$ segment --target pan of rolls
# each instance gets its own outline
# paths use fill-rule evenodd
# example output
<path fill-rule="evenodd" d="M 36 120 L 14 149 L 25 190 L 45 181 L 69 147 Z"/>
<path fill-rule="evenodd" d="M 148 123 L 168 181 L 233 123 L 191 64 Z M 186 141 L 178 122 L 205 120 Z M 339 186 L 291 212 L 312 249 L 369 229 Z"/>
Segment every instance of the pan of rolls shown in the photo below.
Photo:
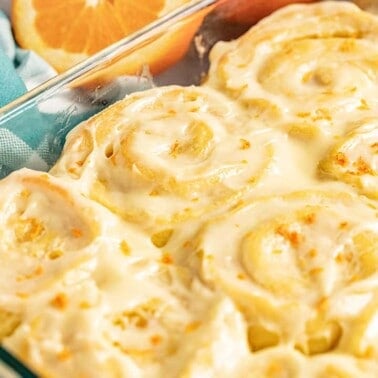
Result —
<path fill-rule="evenodd" d="M 200 86 L 164 86 L 133 93 L 84 122 L 70 132 L 60 158 L 48 173 L 22 169 L 0 181 L 0 342 L 42 377 L 178 377 L 339 378 L 378 377 L 378 18 L 347 1 L 326 1 L 284 7 L 256 24 L 238 39 L 216 43 L 210 54 L 210 67 L 205 81 Z"/>

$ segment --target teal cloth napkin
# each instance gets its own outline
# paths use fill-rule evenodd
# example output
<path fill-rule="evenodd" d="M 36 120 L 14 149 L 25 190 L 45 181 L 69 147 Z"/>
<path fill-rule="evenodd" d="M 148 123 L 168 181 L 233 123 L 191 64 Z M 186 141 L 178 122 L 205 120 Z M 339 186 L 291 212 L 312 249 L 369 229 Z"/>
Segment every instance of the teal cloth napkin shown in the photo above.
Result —
<path fill-rule="evenodd" d="M 68 132 L 79 123 L 101 110 L 108 105 L 122 98 L 129 93 L 148 88 L 154 85 L 151 79 L 138 78 L 130 76 L 120 77 L 107 85 L 94 91 L 64 90 L 36 106 L 30 108 L 15 117 L 8 119 L 1 113 L 1 107 L 7 104 L 27 91 L 57 74 L 41 57 L 34 53 L 17 47 L 12 34 L 10 22 L 5 14 L 0 9 L 0 178 L 4 177 L 13 171 L 23 167 L 43 171 L 47 171 L 55 163 L 61 152 Z"/>
<path fill-rule="evenodd" d="M 47 170 L 56 157 L 52 155 L 49 147 L 48 120 L 35 108 L 30 108 L 21 115 L 5 122 L 0 115 L 0 177 L 4 177 L 14 170 L 24 167 L 40 170 Z M 55 74 L 54 70 L 44 61 L 34 53 L 17 47 L 13 38 L 10 22 L 4 13 L 0 11 L 0 108 L 22 95 L 29 89 Z"/>

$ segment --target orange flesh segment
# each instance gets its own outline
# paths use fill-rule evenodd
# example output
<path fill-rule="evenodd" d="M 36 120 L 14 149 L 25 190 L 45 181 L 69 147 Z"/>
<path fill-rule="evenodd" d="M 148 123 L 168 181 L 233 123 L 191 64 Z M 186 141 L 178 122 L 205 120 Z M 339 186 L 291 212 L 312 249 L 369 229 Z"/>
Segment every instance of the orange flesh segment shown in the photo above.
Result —
<path fill-rule="evenodd" d="M 142 3 L 138 0 L 97 0 L 97 5 L 93 0 L 89 1 L 83 0 L 51 0 L 47 2 L 43 0 L 33 0 L 33 6 L 36 11 L 35 26 L 42 39 L 48 47 L 59 49 L 61 48 L 70 53 L 85 53 L 90 55 L 117 41 L 155 20 L 164 6 L 164 0 L 146 0 Z"/>

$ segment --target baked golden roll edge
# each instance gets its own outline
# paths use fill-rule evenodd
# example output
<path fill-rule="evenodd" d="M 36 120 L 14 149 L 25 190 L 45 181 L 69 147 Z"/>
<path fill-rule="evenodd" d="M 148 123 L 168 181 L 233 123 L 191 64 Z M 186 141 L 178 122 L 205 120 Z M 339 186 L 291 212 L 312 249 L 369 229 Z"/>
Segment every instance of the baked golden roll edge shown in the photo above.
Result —
<path fill-rule="evenodd" d="M 331 190 L 297 192 L 281 196 L 276 196 L 252 202 L 206 225 L 193 243 L 193 252 L 198 260 L 193 260 L 193 265 L 205 282 L 216 290 L 220 290 L 233 298 L 245 315 L 249 325 L 249 340 L 252 350 L 257 351 L 283 344 L 291 345 L 307 355 L 325 353 L 335 350 L 361 357 L 376 358 L 378 354 L 378 343 L 372 328 L 378 312 L 378 209 L 375 203 L 350 193 Z M 227 235 L 227 239 L 219 244 L 219 235 Z"/>
<path fill-rule="evenodd" d="M 353 186 L 358 192 L 371 198 L 378 199 L 378 118 L 372 118 L 363 119 L 355 124 L 351 131 L 337 141 L 320 162 L 319 169 L 321 176 L 326 177 L 330 177 L 347 183 Z"/>
<path fill-rule="evenodd" d="M 50 173 L 71 180 L 84 195 L 100 203 L 125 219 L 151 230 L 169 229 L 187 220 L 196 219 L 223 209 L 256 192 L 276 191 L 294 183 L 284 178 L 292 174 L 298 164 L 289 148 L 287 137 L 284 133 L 250 119 L 238 105 L 219 92 L 210 88 L 170 86 L 158 88 L 130 95 L 105 111 L 82 124 L 69 134 L 62 156 Z M 286 159 L 292 159 L 290 164 L 284 163 Z M 302 185 L 299 178 L 297 185 Z"/>
<path fill-rule="evenodd" d="M 378 88 L 378 20 L 376 16 L 362 10 L 352 3 L 340 1 L 322 1 L 311 4 L 293 5 L 282 8 L 263 20 L 238 39 L 230 42 L 218 42 L 211 52 L 209 76 L 206 85 L 213 86 L 227 93 L 246 107 L 252 117 L 263 119 L 267 124 L 282 128 L 294 136 L 307 139 L 321 137 L 331 142 L 334 136 L 341 135 L 348 129 L 350 123 L 376 114 L 378 107 L 376 95 Z"/>

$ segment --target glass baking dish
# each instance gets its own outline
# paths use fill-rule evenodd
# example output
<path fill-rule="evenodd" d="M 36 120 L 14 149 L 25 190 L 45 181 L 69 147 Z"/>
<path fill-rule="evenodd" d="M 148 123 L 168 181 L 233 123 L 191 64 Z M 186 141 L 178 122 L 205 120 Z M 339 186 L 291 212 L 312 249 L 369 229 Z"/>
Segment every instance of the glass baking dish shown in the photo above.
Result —
<path fill-rule="evenodd" d="M 42 117 L 44 123 L 49 122 L 49 143 L 47 147 L 51 165 L 55 162 L 61 152 L 66 134 L 79 123 L 130 93 L 156 86 L 170 85 L 174 84 L 187 86 L 200 84 L 206 75 L 208 67 L 208 54 L 212 46 L 219 40 L 229 40 L 237 37 L 247 30 L 246 26 L 230 23 L 219 17 L 215 8 L 222 2 L 218 0 L 202 0 L 191 2 L 159 19 L 140 30 L 103 50 L 69 70 L 47 81 L 0 109 L 0 128 L 15 129 L 31 134 L 44 132 L 39 123 Z M 124 58 L 133 52 L 151 43 L 181 23 L 199 15 L 202 11 L 206 16 L 201 27 L 195 36 L 185 56 L 177 63 L 158 75 L 153 77 L 149 74 L 148 67 L 142 67 L 139 76 L 116 75 L 109 78 L 108 72 Z M 31 378 L 37 376 L 7 351 L 0 346 L 0 378 L 20 377 Z M 2 173 L 2 177 L 10 172 Z M 35 167 L 25 165 L 29 168 Z"/>
<path fill-rule="evenodd" d="M 40 116 L 51 125 L 48 152 L 51 157 L 51 165 L 60 156 L 66 134 L 83 120 L 97 113 L 132 92 L 143 90 L 151 87 L 175 84 L 185 86 L 201 84 L 206 77 L 208 69 L 208 53 L 217 41 L 234 39 L 243 34 L 250 26 L 232 23 L 219 16 L 216 8 L 223 1 L 217 0 L 198 0 L 169 14 L 130 36 L 118 42 L 64 73 L 53 78 L 4 107 L 0 109 L 0 127 L 23 129 L 27 132 L 40 132 L 38 121 Z M 143 47 L 152 43 L 166 33 L 174 29 L 177 24 L 188 20 L 202 12 L 206 15 L 201 27 L 194 37 L 187 53 L 178 63 L 156 76 L 151 76 L 147 66 L 141 68 L 140 74 L 136 76 L 122 75 L 121 74 L 110 77 L 108 73 L 121 62 L 123 58 Z M 0 348 L 0 378 L 22 377 L 31 378 L 37 376 L 7 351 Z"/>
<path fill-rule="evenodd" d="M 49 163 L 43 170 L 47 170 L 56 161 L 63 147 L 65 135 L 76 125 L 82 121 L 132 92 L 156 86 L 175 84 L 180 85 L 194 85 L 199 84 L 205 75 L 208 67 L 207 54 L 217 40 L 229 40 L 237 37 L 247 30 L 245 26 L 229 23 L 219 17 L 214 9 L 224 1 L 214 0 L 195 0 L 164 16 L 135 33 L 108 47 L 62 74 L 58 75 L 10 103 L 0 109 L 0 127 L 28 134 L 35 133 L 47 133 L 40 124 L 48 125 L 48 134 L 47 152 Z M 133 76 L 118 74 L 123 59 L 133 52 L 154 42 L 168 32 L 173 30 L 180 23 L 189 22 L 191 18 L 206 15 L 201 27 L 194 37 L 187 53 L 179 62 L 154 77 L 150 75 L 147 65 L 140 68 L 140 74 Z M 11 172 L 0 170 L 0 178 Z M 35 169 L 33 164 L 19 166 Z"/>

